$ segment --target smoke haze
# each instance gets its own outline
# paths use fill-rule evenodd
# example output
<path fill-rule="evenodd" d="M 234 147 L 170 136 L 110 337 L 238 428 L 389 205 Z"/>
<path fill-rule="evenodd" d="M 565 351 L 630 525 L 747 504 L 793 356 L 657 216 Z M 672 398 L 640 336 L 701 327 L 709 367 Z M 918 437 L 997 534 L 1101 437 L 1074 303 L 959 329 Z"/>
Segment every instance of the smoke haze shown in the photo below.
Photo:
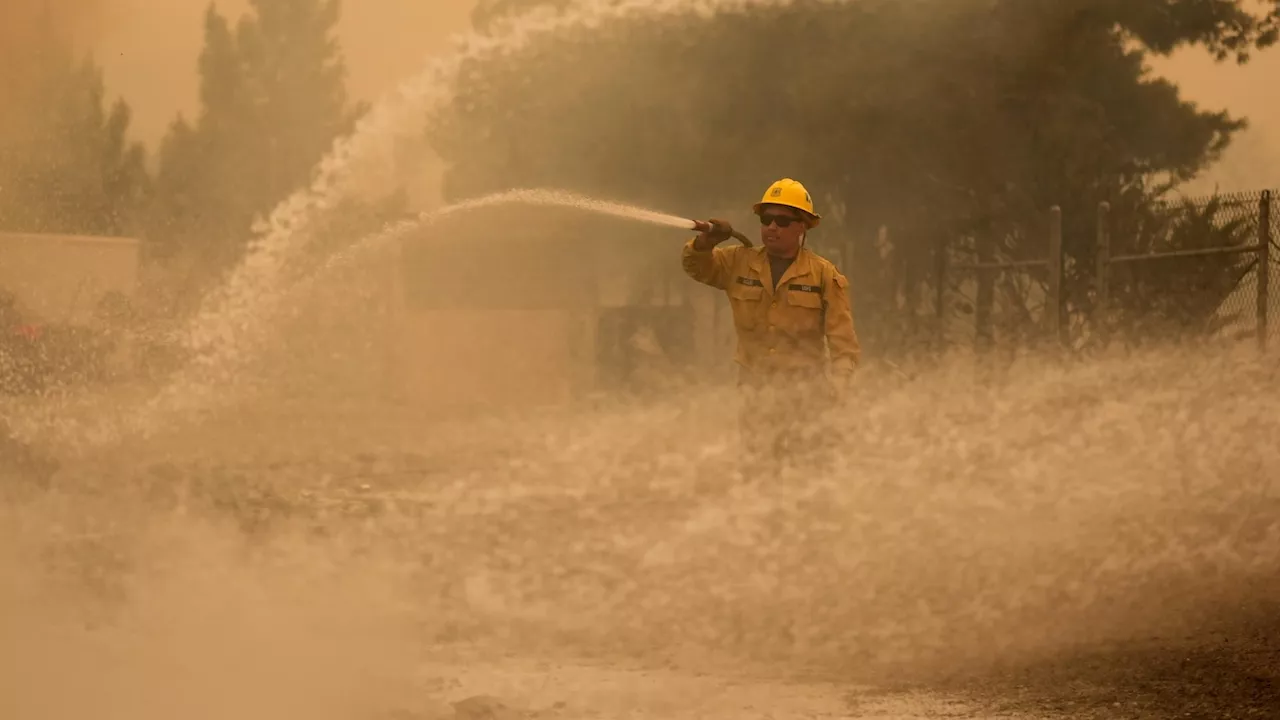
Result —
<path fill-rule="evenodd" d="M 439 422 L 449 392 L 474 405 L 485 390 L 495 409 L 518 411 L 517 391 L 534 394 L 560 382 L 593 331 L 557 295 L 596 283 L 590 252 L 561 252 L 582 237 L 624 235 L 614 226 L 587 233 L 577 219 L 509 209 L 432 225 L 417 235 L 452 250 L 429 255 L 418 283 L 437 293 L 395 318 L 376 307 L 378 292 L 405 280 L 382 265 L 313 276 L 314 286 L 280 280 L 231 299 L 260 314 L 273 341 L 263 353 L 227 361 L 226 383 L 170 387 L 192 401 L 150 433 L 125 433 L 104 447 L 60 448 L 58 473 L 12 481 L 0 453 L 0 696 L 15 720 L 281 718 L 430 720 L 456 716 L 432 704 L 491 692 L 543 710 L 539 717 L 854 717 L 848 687 L 805 686 L 808 671 L 850 680 L 915 670 L 928 679 L 980 667 L 1058 657 L 1082 646 L 1175 635 L 1246 603 L 1269 605 L 1280 573 L 1280 516 L 1270 479 L 1280 471 L 1275 363 L 1259 365 L 1254 354 L 1170 346 L 1067 368 L 1029 363 L 997 390 L 976 386 L 967 368 L 916 379 L 873 365 L 831 432 L 840 450 L 822 471 L 803 469 L 762 486 L 732 487 L 736 418 L 729 360 L 678 388 L 655 356 L 652 370 L 679 391 L 650 406 L 594 397 L 568 410 Z M 48 5 L 54 31 L 104 64 L 109 99 L 121 95 L 134 109 L 133 137 L 154 149 L 175 115 L 195 110 L 204 0 L 0 0 L 0 92 L 20 92 L 22 77 L 2 70 L 31 48 L 32 28 Z M 354 99 L 373 100 L 392 89 L 469 25 L 473 0 L 346 0 L 339 32 Z M 1280 52 L 1265 53 L 1244 69 L 1190 52 L 1153 64 L 1201 104 L 1251 118 L 1252 127 L 1199 189 L 1280 186 L 1280 101 L 1265 82 L 1280 71 Z M 98 419 L 131 407 L 127 388 L 0 409 L 74 430 L 75 413 Z M 396 321 L 395 349 L 424 386 L 411 402 L 387 403 L 379 372 L 388 350 L 382 323 Z M 473 261 L 496 227 L 523 242 L 502 269 Z M 748 658 L 791 685 L 707 686 L 721 669 L 748 675 Z M 642 266 L 625 256 L 598 276 L 619 294 Z M 234 349 L 239 315 L 229 312 L 210 343 Z M 207 412 L 197 401 L 207 393 L 233 395 L 243 387 L 247 398 Z M 961 717 L 943 706 L 876 717 Z M 682 229 L 671 232 L 663 268 L 676 268 Z M 248 0 L 216 0 L 234 24 Z M 711 294 L 682 277 L 677 291 L 699 301 Z M 570 653 L 591 658 L 591 669 L 556 663 Z M 626 672 L 642 659 L 652 673 Z"/>
<path fill-rule="evenodd" d="M 96 29 L 104 17 L 104 9 L 108 0 L 5 0 L 0 6 L 0 107 L 6 110 L 0 112 L 0 142 L 5 141 L 25 119 L 6 111 L 32 90 L 28 59 L 38 52 L 44 39 L 50 37 L 78 48 L 90 48 L 97 42 Z"/>
<path fill-rule="evenodd" d="M 104 66 L 109 97 L 122 96 L 133 108 L 133 136 L 153 148 L 178 112 L 189 114 L 195 109 L 197 86 L 196 63 L 201 43 L 203 16 L 210 4 L 205 0 L 52 0 L 10 0 L 0 5 L 0 97 L 13 92 L 21 76 L 14 61 L 28 51 L 46 6 L 55 32 L 81 50 L 93 53 Z M 1201 50 L 1194 48 L 1152 62 L 1154 72 L 1178 82 L 1188 98 L 1208 108 L 1225 108 L 1250 120 L 1250 128 L 1239 135 L 1221 163 L 1187 190 L 1240 189 L 1280 184 L 1275 169 L 1280 163 L 1280 96 L 1264 90 L 1280 72 L 1280 54 L 1273 50 L 1256 55 L 1250 64 L 1216 63 Z M 474 0 L 366 0 L 345 3 L 338 33 L 348 62 L 349 91 L 355 99 L 374 100 L 416 70 L 427 58 L 445 47 L 449 36 L 469 30 Z M 217 0 L 217 9 L 234 19 L 247 9 L 247 0 Z"/>
<path fill-rule="evenodd" d="M 111 92 L 124 96 L 134 107 L 136 136 L 153 146 L 178 111 L 189 114 L 195 109 L 197 86 L 196 64 L 202 41 L 202 19 L 209 4 L 208 0 L 103 0 L 109 21 L 95 45 L 105 66 Z M 373 101 L 420 68 L 428 56 L 440 50 L 450 35 L 468 30 L 473 0 L 349 0 L 343 3 L 339 33 L 348 68 L 348 89 L 353 98 Z M 248 7 L 247 0 L 217 0 L 218 10 L 235 21 Z"/>

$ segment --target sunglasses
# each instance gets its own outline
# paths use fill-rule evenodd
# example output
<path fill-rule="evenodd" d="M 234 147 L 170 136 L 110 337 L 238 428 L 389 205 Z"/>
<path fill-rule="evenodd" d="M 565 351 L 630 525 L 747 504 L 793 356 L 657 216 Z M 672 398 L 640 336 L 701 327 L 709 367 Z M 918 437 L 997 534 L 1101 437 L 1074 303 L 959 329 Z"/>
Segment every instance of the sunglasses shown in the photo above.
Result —
<path fill-rule="evenodd" d="M 759 216 L 761 226 L 767 226 L 775 222 L 779 228 L 786 228 L 795 223 L 802 222 L 802 219 L 791 215 L 782 214 L 782 215 L 764 213 Z"/>

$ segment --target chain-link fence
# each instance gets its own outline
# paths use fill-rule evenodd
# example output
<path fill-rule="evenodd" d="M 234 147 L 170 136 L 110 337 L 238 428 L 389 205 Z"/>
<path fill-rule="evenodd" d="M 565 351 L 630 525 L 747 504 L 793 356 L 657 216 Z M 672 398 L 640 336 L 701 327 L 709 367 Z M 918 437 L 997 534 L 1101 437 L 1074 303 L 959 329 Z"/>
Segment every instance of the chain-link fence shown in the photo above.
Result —
<path fill-rule="evenodd" d="M 935 259 L 939 281 L 934 302 L 936 347 L 944 351 L 968 347 L 986 353 L 998 350 L 1007 355 L 1021 349 L 1056 341 L 1063 333 L 1064 284 L 1063 263 L 1064 258 L 1062 212 L 1056 205 L 1043 217 L 1043 223 L 1033 227 L 1011 225 L 998 235 L 989 233 L 965 236 L 942 245 Z"/>
<path fill-rule="evenodd" d="M 1121 194 L 1111 203 L 1068 202 L 1039 211 L 1001 212 L 1005 207 L 966 222 L 922 213 L 900 228 L 871 222 L 853 226 L 829 221 L 812 246 L 850 278 L 856 326 L 867 360 L 911 364 L 943 356 L 971 356 L 983 372 L 999 373 L 1031 352 L 1046 349 L 1075 354 L 1173 341 L 1253 344 L 1273 353 L 1280 345 L 1280 249 L 1275 228 L 1280 192 L 1262 190 L 1158 203 L 1139 192 Z M 720 294 L 706 292 L 708 302 L 693 336 L 715 336 L 715 361 L 706 365 L 726 362 L 733 345 L 732 319 Z M 670 281 L 676 284 L 688 282 L 682 275 Z"/>
<path fill-rule="evenodd" d="M 1255 342 L 1263 352 L 1277 339 L 1280 320 L 1280 254 L 1275 231 L 1277 192 L 1265 190 L 1161 203 L 1099 204 L 1096 218 L 1067 218 L 1075 233 L 1064 239 L 1062 209 L 1052 207 L 1028 227 L 990 237 L 966 237 L 938 243 L 935 287 L 936 347 L 942 350 L 971 349 L 987 354 L 990 362 L 1015 356 L 1022 349 L 1046 344 L 1077 352 L 1118 345 L 1132 347 L 1159 341 Z M 1086 238 L 1092 225 L 1096 236 Z"/>
<path fill-rule="evenodd" d="M 1106 203 L 1099 208 L 1097 245 L 1095 255 L 1095 289 L 1090 327 L 1094 341 L 1104 344 L 1119 342 L 1131 346 L 1159 339 L 1208 339 L 1222 341 L 1253 339 L 1264 352 L 1280 313 L 1272 282 L 1280 255 L 1275 250 L 1274 225 L 1276 193 L 1268 190 L 1192 199 L 1114 212 Z"/>

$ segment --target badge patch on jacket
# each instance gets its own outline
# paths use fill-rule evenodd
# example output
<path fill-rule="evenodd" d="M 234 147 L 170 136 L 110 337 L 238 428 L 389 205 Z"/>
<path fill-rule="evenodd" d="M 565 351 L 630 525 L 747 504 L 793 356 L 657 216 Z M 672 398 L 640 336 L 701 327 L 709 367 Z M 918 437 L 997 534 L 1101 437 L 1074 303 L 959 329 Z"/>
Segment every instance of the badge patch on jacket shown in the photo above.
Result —
<path fill-rule="evenodd" d="M 747 286 L 759 287 L 763 287 L 763 282 L 757 279 L 740 276 L 736 278 L 737 283 Z"/>
<path fill-rule="evenodd" d="M 821 294 L 822 291 L 820 286 L 803 284 L 793 283 L 788 285 L 788 289 L 819 294 Z"/>

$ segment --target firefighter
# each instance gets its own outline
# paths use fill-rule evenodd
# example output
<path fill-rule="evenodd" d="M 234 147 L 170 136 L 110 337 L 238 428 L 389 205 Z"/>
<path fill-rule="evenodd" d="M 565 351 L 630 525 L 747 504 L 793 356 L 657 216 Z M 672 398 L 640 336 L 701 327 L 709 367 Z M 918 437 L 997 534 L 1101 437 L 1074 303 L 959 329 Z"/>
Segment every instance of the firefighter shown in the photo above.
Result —
<path fill-rule="evenodd" d="M 683 270 L 696 281 L 726 292 L 731 306 L 737 339 L 735 355 L 741 399 L 740 430 L 746 456 L 745 470 L 754 473 L 776 474 L 784 463 L 819 461 L 825 450 L 819 421 L 849 387 L 860 360 L 860 346 L 856 335 L 846 279 L 831 262 L 806 247 L 806 234 L 822 221 L 802 183 L 788 178 L 772 184 L 752 209 L 760 220 L 762 247 L 718 246 L 734 232 L 728 222 L 712 219 L 710 231 L 700 233 L 683 247 Z"/>

